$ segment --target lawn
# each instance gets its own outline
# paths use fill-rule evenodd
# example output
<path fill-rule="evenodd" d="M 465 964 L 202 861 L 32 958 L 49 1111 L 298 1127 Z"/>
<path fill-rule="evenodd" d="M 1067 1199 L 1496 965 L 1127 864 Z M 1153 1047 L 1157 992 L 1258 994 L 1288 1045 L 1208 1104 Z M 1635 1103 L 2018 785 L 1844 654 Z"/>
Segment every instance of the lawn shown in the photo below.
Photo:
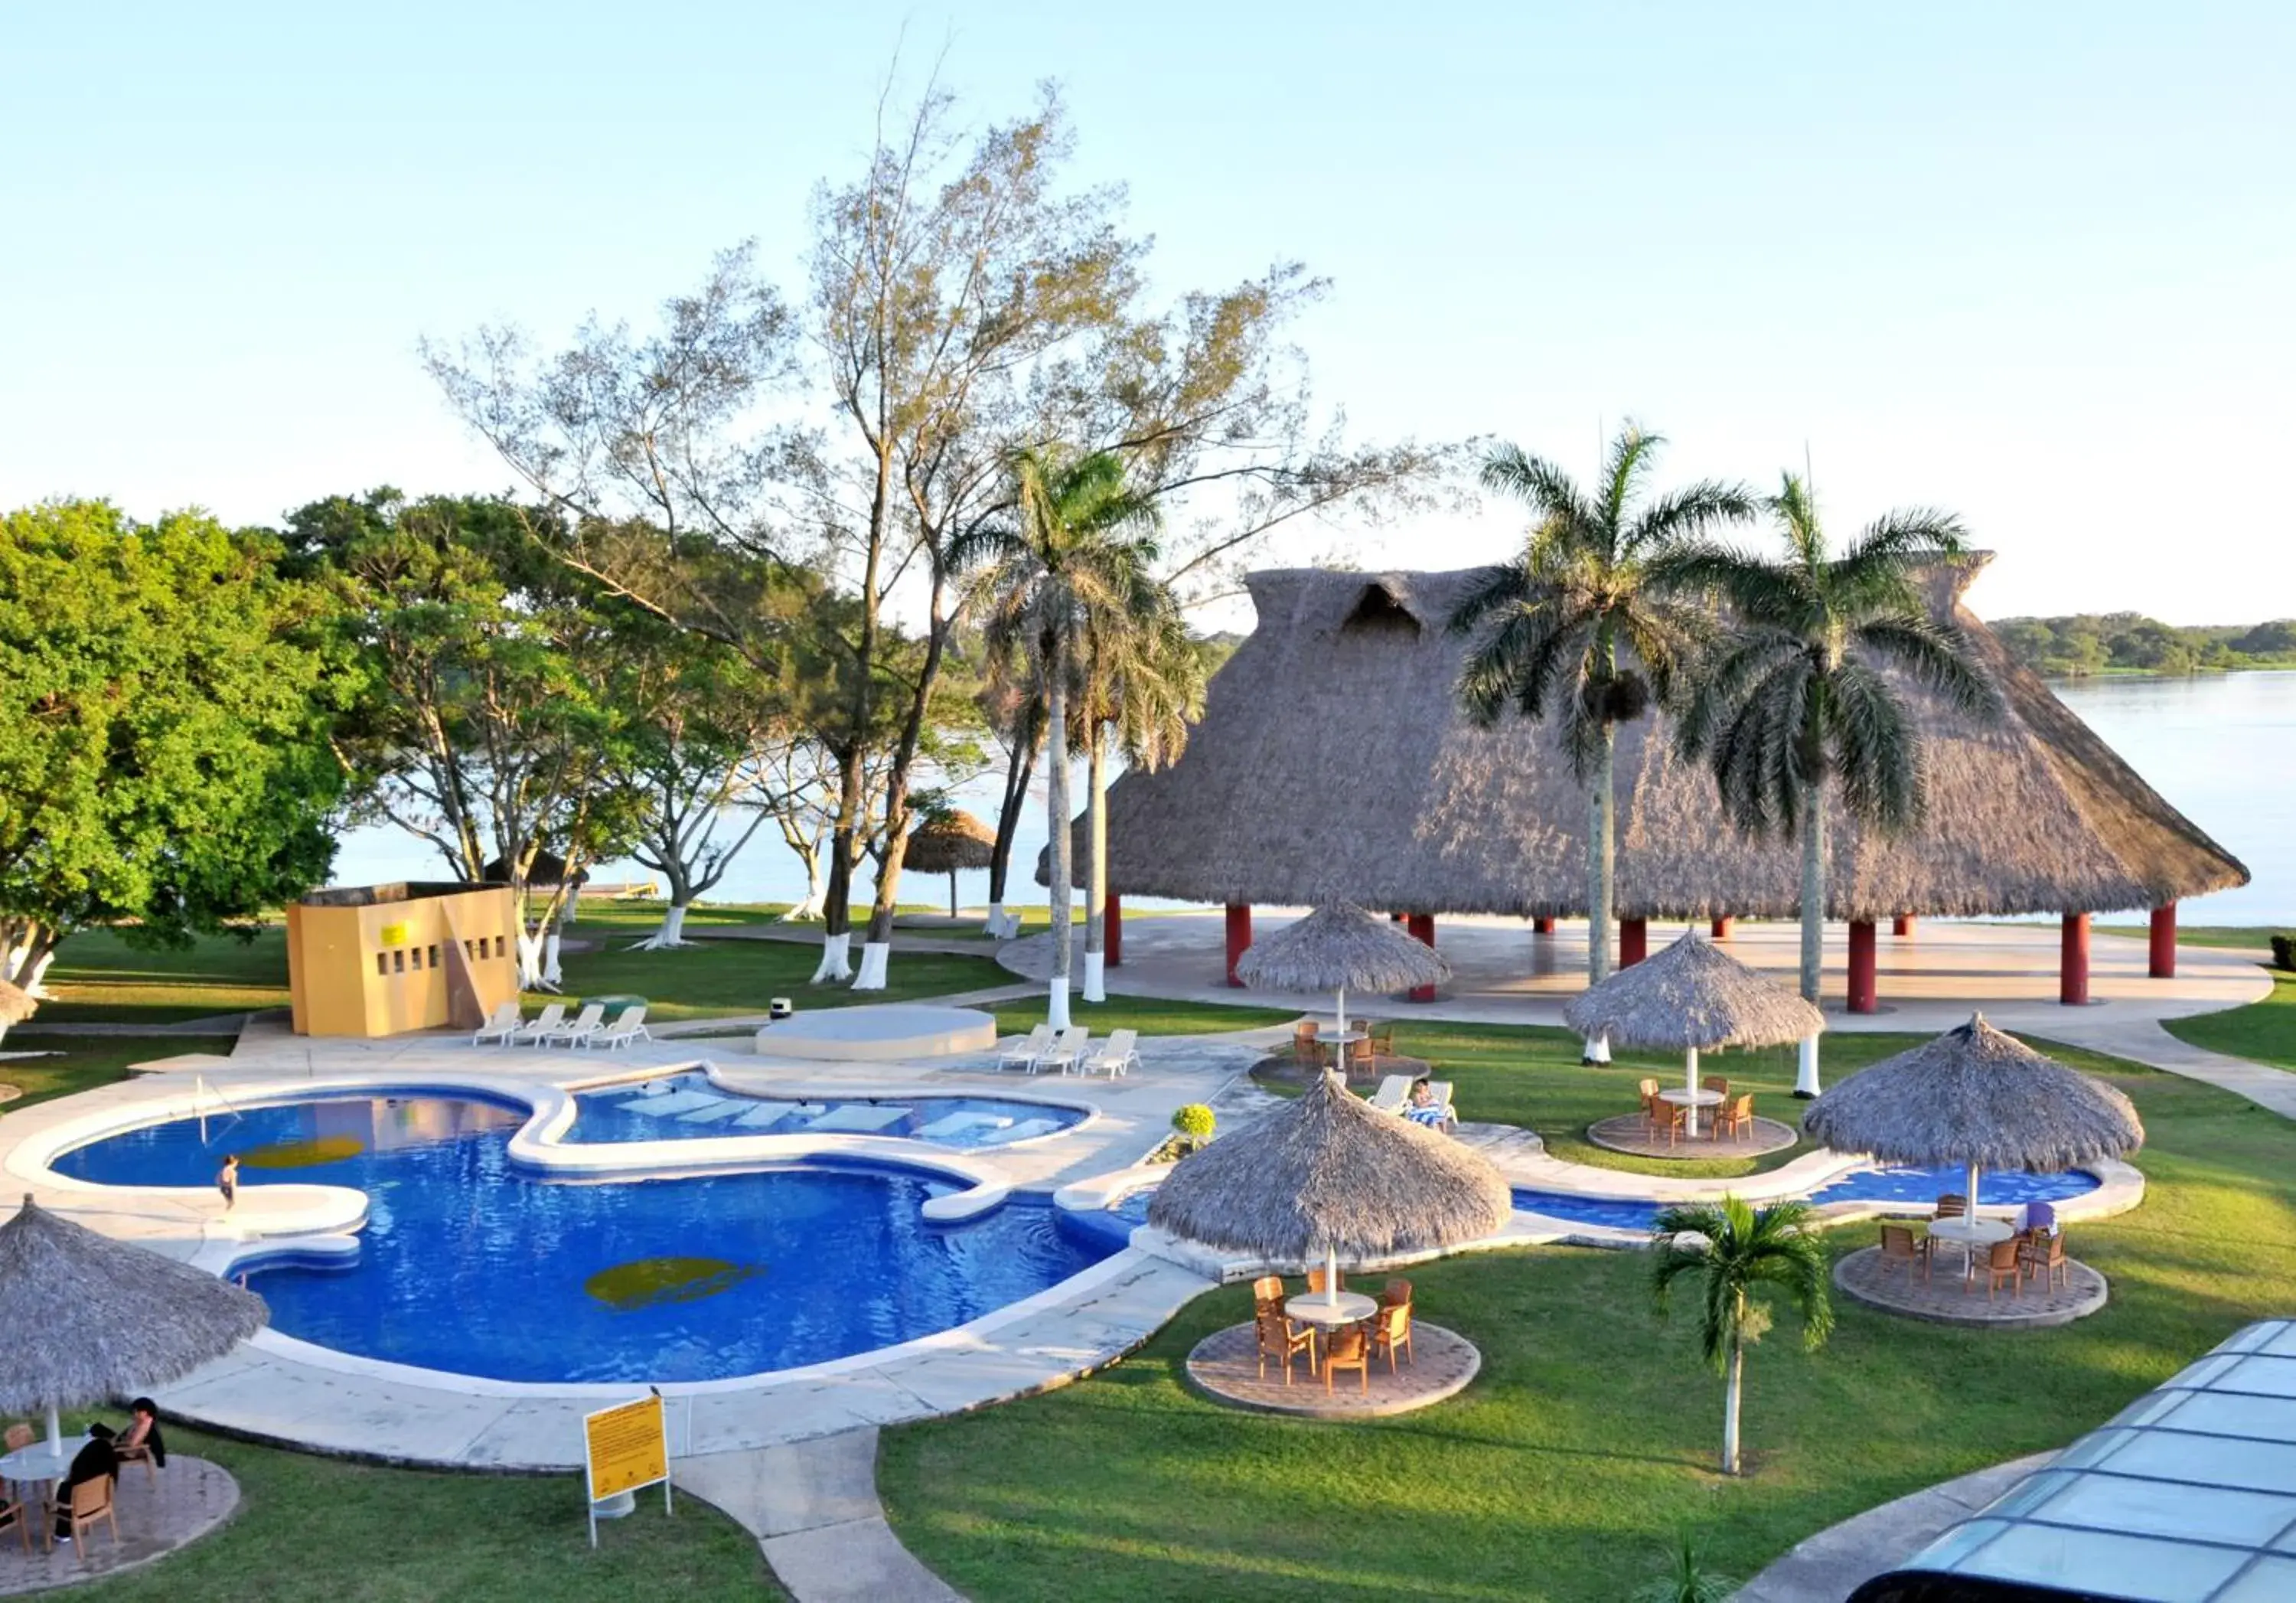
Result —
<path fill-rule="evenodd" d="M 2188 1044 L 2296 1072 L 2296 974 L 2275 972 L 2273 994 L 2262 1001 L 2221 1012 L 2165 1021 L 2162 1027 Z"/>
<path fill-rule="evenodd" d="M 200 939 L 189 949 L 138 949 L 108 929 L 74 933 L 63 942 L 45 982 L 53 997 L 39 1005 L 38 1023 L 168 1023 L 223 1014 L 284 1007 L 290 1004 L 283 928 L 274 925 L 256 932 L 251 940 L 226 936 Z"/>
<path fill-rule="evenodd" d="M 1573 1600 L 1624 1597 L 1686 1532 L 1719 1571 L 1747 1577 L 1802 1537 L 1906 1492 L 2065 1441 L 2098 1424 L 2245 1321 L 2296 1306 L 2296 1213 L 2284 1179 L 2296 1170 L 2296 1127 L 2226 1092 L 2127 1065 L 2111 1076 L 2135 1097 L 2149 1129 L 2147 1203 L 2132 1215 L 2072 1229 L 2073 1249 L 2112 1278 L 2112 1303 L 2098 1315 L 2057 1331 L 1988 1333 L 1913 1324 L 1845 1303 L 1831 1345 L 1806 1356 L 1786 1322 L 1749 1360 L 1746 1430 L 1751 1473 L 1734 1483 L 1712 1472 L 1721 1413 L 1718 1382 L 1698 1367 L 1687 1309 L 1668 1328 L 1651 1315 L 1643 1254 L 1554 1248 L 1455 1259 L 1413 1271 L 1424 1317 L 1467 1334 L 1485 1355 L 1480 1378 L 1456 1401 L 1393 1419 L 1334 1426 L 1242 1413 L 1203 1402 L 1182 1380 L 1184 1354 L 1203 1333 L 1249 1316 L 1249 1290 L 1232 1287 L 1200 1297 L 1139 1353 L 1100 1377 L 1036 1398 L 885 1434 L 879 1484 L 901 1539 L 955 1586 L 986 1603 L 1189 1596 L 1315 1599 L 1422 1597 Z M 1522 1066 L 1444 1064 L 1465 1097 L 1516 1097 L 1533 1120 L 1581 1095 L 1532 1045 Z M 1867 1056 L 1904 1048 L 1912 1038 L 1859 1037 Z M 1870 1225 L 1843 1231 L 1842 1251 L 1870 1240 Z"/>
<path fill-rule="evenodd" d="M 2179 925 L 2177 939 L 2183 945 L 2264 952 L 2269 953 L 2271 935 L 2287 933 L 2286 925 Z M 2101 925 L 2095 926 L 2096 933 L 2134 939 L 2149 939 L 2148 925 Z"/>
<path fill-rule="evenodd" d="M 243 1501 L 227 1525 L 155 1566 L 73 1591 L 91 1603 L 135 1603 L 209 1596 L 253 1603 L 326 1598 L 337 1603 L 398 1603 L 450 1598 L 461 1603 L 519 1603 L 529 1599 L 615 1603 L 647 1597 L 782 1599 L 754 1540 L 727 1517 L 693 1499 L 678 1497 L 674 1516 L 665 1517 L 658 1492 L 640 1493 L 637 1514 L 601 1525 L 599 1550 L 589 1550 L 579 1477 L 479 1476 L 381 1468 L 228 1441 L 170 1425 L 168 1446 L 221 1464 L 239 1481 Z"/>
<path fill-rule="evenodd" d="M 74 1094 L 127 1078 L 129 1065 L 184 1053 L 202 1052 L 228 1055 L 234 1044 L 233 1037 L 115 1037 L 12 1036 L 6 1049 L 33 1051 L 53 1055 L 0 1061 L 0 1081 L 22 1088 L 24 1097 L 0 1105 L 0 1118 L 17 1108 L 57 1097 Z"/>
<path fill-rule="evenodd" d="M 1105 1003 L 1094 1004 L 1071 997 L 1071 1023 L 1090 1027 L 1097 1039 L 1117 1029 L 1130 1028 L 1144 1035 L 1213 1034 L 1290 1023 L 1301 1016 L 1296 1010 L 1236 1007 L 1111 994 Z M 1025 1033 L 1046 1019 L 1047 1007 L 1041 998 L 998 1004 L 995 1011 L 1000 1034 Z"/>
<path fill-rule="evenodd" d="M 569 954 L 562 958 L 565 997 L 626 992 L 648 998 L 649 1018 L 658 1022 L 764 1012 L 774 996 L 790 996 L 800 1009 L 905 1000 L 990 988 L 1011 982 L 1013 977 L 988 957 L 893 951 L 885 990 L 860 992 L 842 985 L 813 986 L 809 980 L 821 957 L 819 941 L 791 942 L 761 940 L 719 940 L 671 951 L 634 951 L 619 940 L 593 951 Z M 529 992 L 529 1006 L 558 999 Z"/>

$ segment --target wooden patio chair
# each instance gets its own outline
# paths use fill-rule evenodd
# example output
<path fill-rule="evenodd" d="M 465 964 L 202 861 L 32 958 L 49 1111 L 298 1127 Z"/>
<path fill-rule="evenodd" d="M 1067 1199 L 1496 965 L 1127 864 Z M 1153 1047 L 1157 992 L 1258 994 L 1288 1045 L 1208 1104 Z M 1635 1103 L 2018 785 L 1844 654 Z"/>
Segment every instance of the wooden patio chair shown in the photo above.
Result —
<path fill-rule="evenodd" d="M 1712 1139 L 1718 1141 L 1726 1131 L 1734 1140 L 1744 1139 L 1751 1133 L 1754 1122 L 1752 1094 L 1742 1094 L 1718 1106 L 1714 1111 L 1712 1121 Z"/>
<path fill-rule="evenodd" d="M 1378 1300 L 1382 1307 L 1411 1304 L 1414 1299 L 1414 1287 L 1410 1280 L 1398 1278 L 1388 1280 Z"/>
<path fill-rule="evenodd" d="M 1412 1350 L 1413 1310 L 1409 1301 L 1398 1303 L 1384 1304 L 1371 1323 L 1372 1351 L 1374 1355 L 1384 1352 L 1392 1375 L 1397 1373 L 1397 1349 L 1400 1348 L 1406 1362 L 1414 1361 Z"/>
<path fill-rule="evenodd" d="M 1365 1023 L 1363 1026 L 1366 1038 L 1364 1045 L 1373 1058 L 1397 1056 L 1394 1042 L 1395 1024 L 1391 1022 L 1381 1022 L 1376 1023 Z"/>
<path fill-rule="evenodd" d="M 1316 1372 L 1316 1334 L 1315 1327 L 1295 1325 L 1283 1315 L 1279 1305 L 1262 1307 L 1255 1316 L 1259 1378 L 1264 1382 L 1267 1362 L 1272 1356 L 1282 1363 L 1285 1385 L 1292 1385 L 1292 1361 L 1293 1355 L 1304 1352 L 1308 1356 L 1311 1376 Z"/>
<path fill-rule="evenodd" d="M 1321 1266 L 1308 1270 L 1307 1278 L 1308 1295 L 1318 1295 L 1326 1292 L 1326 1272 Z M 1336 1274 L 1336 1284 L 1327 1289 L 1344 1292 L 1345 1288 L 1344 1270 L 1338 1270 Z"/>
<path fill-rule="evenodd" d="M 2043 1278 L 2045 1291 L 2069 1286 L 2069 1264 L 2062 1236 L 2044 1230 L 2028 1231 L 2017 1243 L 2023 1270 L 2027 1276 Z"/>
<path fill-rule="evenodd" d="M 1716 1076 L 1707 1076 L 1701 1080 L 1701 1089 L 1718 1093 L 1726 1100 L 1730 1095 L 1730 1082 L 1726 1077 Z"/>
<path fill-rule="evenodd" d="M 1335 1330 L 1328 1341 L 1323 1358 L 1323 1372 L 1328 1394 L 1332 1391 L 1334 1370 L 1346 1368 L 1357 1369 L 1361 1376 L 1361 1392 L 1367 1395 L 1372 1344 L 1362 1325 L 1349 1325 Z"/>
<path fill-rule="evenodd" d="M 1332 1061 L 1331 1047 L 1317 1039 L 1315 1027 L 1311 1023 L 1300 1026 L 1295 1032 L 1292 1047 L 1295 1062 L 1305 1070 L 1320 1070 L 1328 1068 Z"/>
<path fill-rule="evenodd" d="M 2006 1282 L 2014 1296 L 2020 1293 L 2023 1271 L 2020 1258 L 2020 1244 L 2013 1238 L 1991 1244 L 1988 1256 L 1988 1302 L 1992 1300 L 1998 1287 Z"/>
<path fill-rule="evenodd" d="M 1941 1219 L 1965 1216 L 1968 1211 L 1967 1197 L 1960 1194 L 1947 1193 L 1939 1195 L 1936 1199 L 1934 1217 Z"/>
<path fill-rule="evenodd" d="M 83 1563 L 87 1559 L 86 1534 L 100 1521 L 109 1526 L 113 1548 L 118 1548 L 119 1538 L 113 1494 L 116 1482 L 114 1477 L 106 1474 L 70 1487 L 68 1508 L 64 1512 L 73 1542 Z"/>
<path fill-rule="evenodd" d="M 1911 1279 L 1916 1267 L 1923 1280 L 1927 1281 L 1931 1276 L 1933 1256 L 1933 1244 L 1926 1236 L 1917 1237 L 1909 1226 L 1884 1223 L 1880 1229 L 1881 1243 L 1880 1272 L 1885 1279 L 1902 1263 Z"/>
<path fill-rule="evenodd" d="M 1665 1135 L 1669 1148 L 1674 1147 L 1687 1130 L 1688 1108 L 1665 1101 L 1653 1094 L 1646 1105 L 1646 1120 L 1653 1141 L 1660 1133 Z"/>
<path fill-rule="evenodd" d="M 1283 1283 L 1280 1276 L 1271 1274 L 1259 1277 L 1252 1283 L 1256 1308 L 1264 1308 L 1272 1304 L 1279 1307 L 1284 1300 Z"/>
<path fill-rule="evenodd" d="M 51 1545 L 48 1517 L 45 1510 L 20 1498 L 0 1495 L 0 1535 L 13 1528 L 28 1558 L 33 1551 L 33 1533 L 35 1525 L 39 1525 L 44 1549 Z"/>

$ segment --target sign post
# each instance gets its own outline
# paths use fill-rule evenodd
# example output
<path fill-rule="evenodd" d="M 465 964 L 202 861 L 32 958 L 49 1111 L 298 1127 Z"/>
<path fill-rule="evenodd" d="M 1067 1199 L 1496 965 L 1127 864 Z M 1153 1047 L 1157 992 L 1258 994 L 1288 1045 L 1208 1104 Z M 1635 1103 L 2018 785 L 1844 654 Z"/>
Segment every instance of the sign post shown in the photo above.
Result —
<path fill-rule="evenodd" d="M 660 1483 L 664 1486 L 666 1513 L 674 1512 L 669 1476 L 664 1402 L 659 1393 L 584 1416 L 590 1544 L 597 1547 L 597 1505 L 605 1500 Z"/>

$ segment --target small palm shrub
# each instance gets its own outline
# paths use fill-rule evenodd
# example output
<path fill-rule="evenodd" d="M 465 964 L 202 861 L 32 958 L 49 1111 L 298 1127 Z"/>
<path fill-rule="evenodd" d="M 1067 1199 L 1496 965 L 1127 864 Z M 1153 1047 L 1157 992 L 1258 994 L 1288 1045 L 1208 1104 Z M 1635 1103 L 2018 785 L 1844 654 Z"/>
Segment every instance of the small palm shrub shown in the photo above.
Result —
<path fill-rule="evenodd" d="M 1191 1148 L 1210 1139 L 1214 1133 L 1216 1123 L 1214 1112 L 1208 1105 L 1199 1104 L 1183 1105 L 1174 1112 L 1171 1121 L 1172 1129 L 1186 1141 Z"/>
<path fill-rule="evenodd" d="M 1631 1603 L 1726 1603 L 1737 1589 L 1737 1582 L 1706 1570 L 1689 1535 L 1682 1535 L 1664 1570 L 1635 1591 Z"/>

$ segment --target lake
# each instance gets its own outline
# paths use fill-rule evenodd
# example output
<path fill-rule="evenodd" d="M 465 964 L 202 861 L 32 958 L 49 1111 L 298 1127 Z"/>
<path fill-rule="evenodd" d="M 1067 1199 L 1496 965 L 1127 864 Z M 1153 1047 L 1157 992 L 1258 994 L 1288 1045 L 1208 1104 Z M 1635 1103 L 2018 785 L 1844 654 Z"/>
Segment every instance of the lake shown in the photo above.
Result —
<path fill-rule="evenodd" d="M 2186 902 L 2180 915 L 2185 924 L 2296 924 L 2296 671 L 2259 671 L 2183 678 L 2104 678 L 2055 683 L 2054 691 L 2160 792 L 2251 868 L 2251 885 Z M 346 834 L 337 866 L 338 883 L 358 884 L 437 876 L 442 867 L 430 849 L 392 827 L 365 827 Z M 710 898 L 718 900 L 794 900 L 805 889 L 801 869 L 767 826 Z M 1045 839 L 1041 785 L 1019 840 L 1015 879 L 1026 881 Z M 992 776 L 957 791 L 958 804 L 992 822 L 1002 783 Z M 905 901 L 945 904 L 947 876 L 912 875 L 903 884 Z M 968 907 L 986 903 L 986 872 L 960 874 L 959 898 Z M 646 876 L 632 864 L 611 864 L 595 876 L 609 881 Z M 1043 891 L 1031 881 L 1013 886 L 1017 901 L 1041 900 Z M 1131 904 L 1145 908 L 1171 904 L 1139 898 Z"/>

